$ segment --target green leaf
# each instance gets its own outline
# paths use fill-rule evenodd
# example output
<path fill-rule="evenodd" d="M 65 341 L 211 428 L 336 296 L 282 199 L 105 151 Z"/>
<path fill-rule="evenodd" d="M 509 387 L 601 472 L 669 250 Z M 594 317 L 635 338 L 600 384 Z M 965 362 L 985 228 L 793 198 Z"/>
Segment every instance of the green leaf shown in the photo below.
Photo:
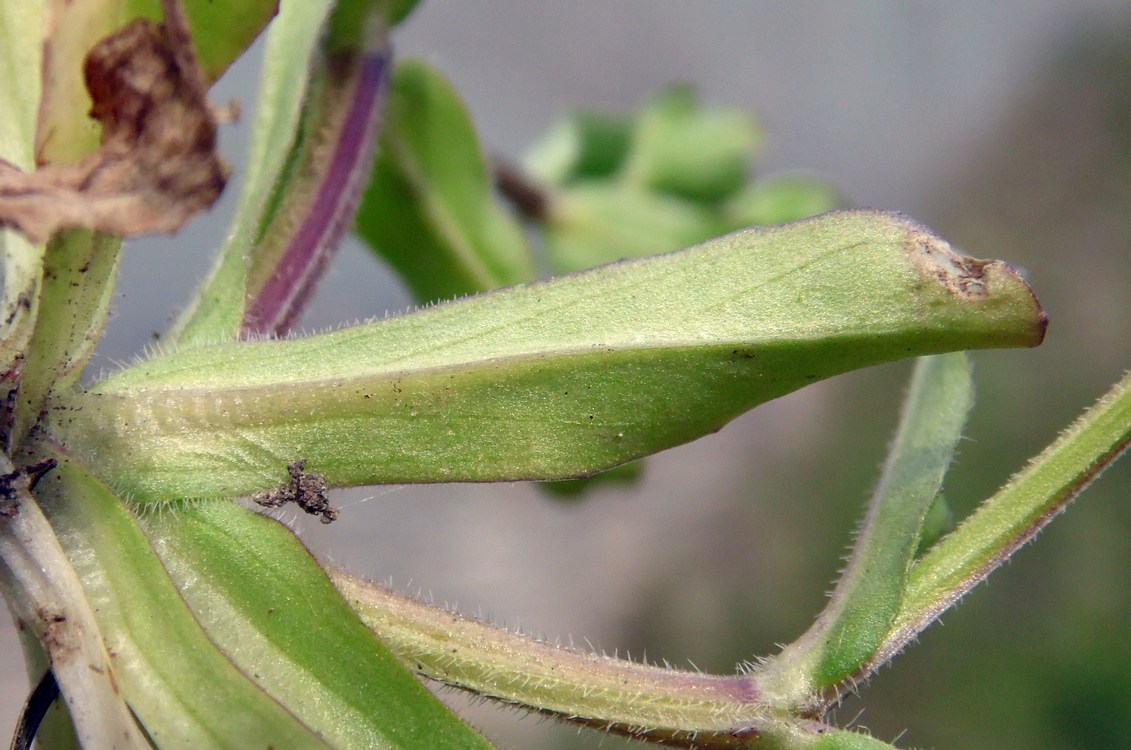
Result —
<path fill-rule="evenodd" d="M 224 3 L 213 0 L 180 0 L 184 8 L 192 33 L 195 50 L 206 80 L 211 83 L 218 79 L 227 69 L 253 42 L 279 10 L 280 0 L 242 0 L 236 3 Z M 115 0 L 124 6 L 123 17 L 129 20 L 140 17 L 160 21 L 163 17 L 160 0 Z M 318 0 L 303 0 L 304 4 Z"/>
<path fill-rule="evenodd" d="M 1131 374 L 1127 374 L 1053 442 L 955 529 L 929 549 L 915 565 L 908 579 L 907 592 L 895 624 L 884 648 L 889 655 L 895 653 L 1032 538 L 1131 446 Z"/>
<path fill-rule="evenodd" d="M 374 20 L 382 5 L 362 0 L 334 4 L 326 0 L 286 4 L 269 32 L 260 99 L 244 183 L 232 228 L 211 275 L 175 325 L 170 337 L 181 343 L 235 339 L 241 332 L 282 333 L 298 313 L 348 222 L 360 184 L 353 173 L 359 157 L 367 167 L 375 129 L 375 112 L 388 60 L 383 21 Z M 341 21 L 340 14 L 354 21 L 354 34 L 347 39 L 328 39 L 323 25 Z"/>
<path fill-rule="evenodd" d="M 663 92 L 647 105 L 638 118 L 624 175 L 627 182 L 649 190 L 675 195 L 706 206 L 713 205 L 733 194 L 743 185 L 761 137 L 750 115 L 740 110 L 709 110 L 702 107 L 693 88 L 689 86 L 675 86 Z"/>
<path fill-rule="evenodd" d="M 95 616 L 112 659 L 119 689 L 156 747 L 230 748 L 240 750 L 248 747 L 307 748 L 329 747 L 278 703 L 263 692 L 251 676 L 243 674 L 209 640 L 179 595 L 137 524 L 118 496 L 65 455 L 41 446 L 56 456 L 60 465 L 37 486 L 45 512 L 62 541 L 95 612 Z"/>
<path fill-rule="evenodd" d="M 404 21 L 415 9 L 419 4 L 420 0 L 387 0 L 387 20 L 390 25 L 398 24 Z"/>
<path fill-rule="evenodd" d="M 724 207 L 727 220 L 736 226 L 768 226 L 791 222 L 829 211 L 844 205 L 844 200 L 833 188 L 816 178 L 794 175 L 789 175 L 752 183 L 728 200 Z"/>
<path fill-rule="evenodd" d="M 239 199 L 230 230 L 210 276 L 184 310 L 168 335 L 169 340 L 181 343 L 235 339 L 240 332 L 246 307 L 248 260 L 274 205 L 278 203 L 279 176 L 287 162 L 302 113 L 302 107 L 309 83 L 309 76 L 323 23 L 332 6 L 332 0 L 286 2 L 268 32 L 256 112 Z"/>
<path fill-rule="evenodd" d="M 51 391 L 69 387 L 77 383 L 103 332 L 108 316 L 119 265 L 121 242 L 119 238 L 86 230 L 73 230 L 59 233 L 48 243 L 39 298 L 39 312 L 26 350 L 12 433 L 14 442 L 18 444 L 38 420 L 45 401 Z"/>
<path fill-rule="evenodd" d="M 229 496 L 287 482 L 287 465 L 300 458 L 335 485 L 415 482 L 556 479 L 589 474 L 705 435 L 758 404 L 834 374 L 890 360 L 957 349 L 1037 345 L 1043 336 L 1045 318 L 1030 289 L 1008 265 L 959 257 L 939 238 L 901 216 L 877 212 L 841 212 L 783 227 L 739 232 L 691 249 L 429 308 L 415 314 L 302 339 L 234 343 L 186 350 L 138 364 L 72 396 L 60 396 L 48 405 L 49 433 L 77 452 L 107 480 L 139 500 Z"/>
<path fill-rule="evenodd" d="M 565 185 L 578 181 L 612 177 L 624 164 L 629 151 L 633 123 L 630 119 L 611 116 L 600 113 L 578 112 L 570 115 L 553 126 L 523 157 L 523 167 L 531 176 L 548 184 Z"/>
<path fill-rule="evenodd" d="M 53 23 L 43 56 L 47 84 L 40 113 L 37 155 L 41 161 L 66 163 L 77 160 L 97 148 L 99 132 L 87 116 L 92 104 L 83 79 L 83 60 L 94 44 L 138 18 L 159 20 L 163 17 L 161 0 L 57 0 L 48 6 L 52 12 L 65 15 L 65 22 Z M 194 47 L 207 82 L 214 82 L 251 43 L 275 13 L 278 0 L 244 0 L 238 3 L 214 2 L 210 0 L 182 0 L 191 29 Z"/>
<path fill-rule="evenodd" d="M 544 482 L 538 484 L 539 488 L 545 491 L 550 495 L 560 499 L 569 500 L 577 499 L 597 486 L 612 487 L 634 486 L 644 472 L 644 461 L 633 461 L 592 475 L 587 478 Z"/>
<path fill-rule="evenodd" d="M 919 360 L 898 429 L 877 488 L 846 567 L 826 607 L 811 628 L 763 669 L 761 683 L 775 694 L 792 693 L 802 702 L 815 691 L 829 688 L 849 678 L 874 657 L 889 632 L 902 602 L 906 580 L 919 544 L 923 524 L 951 462 L 974 397 L 968 363 L 964 354 L 956 353 Z"/>
<path fill-rule="evenodd" d="M 583 270 L 626 258 L 642 258 L 697 244 L 725 231 L 726 227 L 710 212 L 696 205 L 671 196 L 647 192 L 615 182 L 591 181 L 559 193 L 553 201 L 546 222 L 544 240 L 547 258 L 554 273 L 568 273 Z"/>
<path fill-rule="evenodd" d="M 34 168 L 36 120 L 41 88 L 40 69 L 44 15 L 44 4 L 19 0 L 0 0 L 0 81 L 5 83 L 4 106 L 0 111 L 0 157 L 25 170 Z M 31 244 L 23 235 L 10 229 L 0 228 L 0 261 L 3 265 L 0 275 L 3 286 L 0 298 L 0 320 L 4 323 L 0 341 L 0 381 L 17 364 L 31 336 L 38 303 L 38 288 L 45 248 Z"/>
<path fill-rule="evenodd" d="M 4 107 L 0 112 L 0 157 L 25 170 L 35 168 L 34 152 L 36 119 L 42 82 L 38 74 L 41 62 L 45 15 L 44 3 L 29 3 L 22 0 L 0 0 L 0 81 L 5 82 Z"/>
<path fill-rule="evenodd" d="M 181 507 L 144 518 L 145 530 L 174 584 L 212 641 L 245 675 L 254 676 L 256 684 L 334 748 L 485 748 L 489 745 L 445 707 L 414 678 L 348 607 L 319 566 L 289 530 L 274 521 L 226 502 Z"/>
<path fill-rule="evenodd" d="M 528 281 L 534 278 L 534 268 L 520 227 L 496 204 L 485 161 L 466 109 L 449 83 L 423 61 L 401 60 L 394 73 L 383 131 L 371 177 L 356 218 L 356 233 L 399 273 L 418 301 L 436 301 Z"/>

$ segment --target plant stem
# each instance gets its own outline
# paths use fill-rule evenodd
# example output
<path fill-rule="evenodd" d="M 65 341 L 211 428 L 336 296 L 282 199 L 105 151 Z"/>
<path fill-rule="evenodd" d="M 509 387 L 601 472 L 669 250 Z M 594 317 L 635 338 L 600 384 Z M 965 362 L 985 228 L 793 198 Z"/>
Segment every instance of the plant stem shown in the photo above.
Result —
<path fill-rule="evenodd" d="M 390 53 L 383 28 L 373 28 L 364 34 L 359 47 L 330 52 L 318 59 L 305 106 L 305 113 L 288 169 L 281 179 L 292 184 L 283 188 L 282 202 L 261 237 L 248 276 L 248 302 L 243 325 L 244 332 L 285 334 L 306 305 L 340 239 L 351 224 L 371 168 L 383 98 L 390 71 Z M 375 4 L 369 26 L 377 26 L 378 8 Z"/>
<path fill-rule="evenodd" d="M 551 196 L 547 190 L 536 182 L 517 165 L 500 157 L 495 157 L 490 161 L 496 187 L 503 197 L 507 198 L 520 214 L 531 221 L 540 222 L 546 219 Z"/>
<path fill-rule="evenodd" d="M 852 732 L 842 732 L 820 722 L 779 711 L 764 701 L 753 674 L 722 676 L 690 672 L 578 652 L 445 611 L 327 568 L 333 582 L 359 616 L 406 664 L 430 679 L 577 723 L 664 745 L 703 748 L 806 748 L 818 738 L 843 737 L 846 742 L 883 744 Z"/>
<path fill-rule="evenodd" d="M 48 653 L 82 746 L 90 748 L 150 748 L 117 688 L 110 659 L 100 638 L 100 632 L 78 579 L 53 531 L 30 492 L 36 476 L 25 470 L 16 470 L 5 454 L 0 459 L 6 513 L 0 522 L 0 586 L 19 627 L 31 627 Z"/>
<path fill-rule="evenodd" d="M 967 355 L 961 352 L 919 359 L 914 373 L 898 429 L 851 554 L 826 607 L 809 630 L 763 666 L 764 688 L 783 698 L 791 694 L 797 701 L 811 700 L 824 690 L 836 699 L 840 684 L 868 662 L 885 639 L 901 606 L 907 578 L 919 543 L 923 520 L 940 490 L 974 398 Z M 805 713 L 818 713 L 827 706 L 827 695 L 816 705 L 799 707 Z"/>
<path fill-rule="evenodd" d="M 1131 376 L 1130 372 L 1026 467 L 983 504 L 953 532 L 932 547 L 912 569 L 901 610 L 886 641 L 858 675 L 865 678 L 901 650 L 934 620 L 1038 533 L 1131 445 Z"/>

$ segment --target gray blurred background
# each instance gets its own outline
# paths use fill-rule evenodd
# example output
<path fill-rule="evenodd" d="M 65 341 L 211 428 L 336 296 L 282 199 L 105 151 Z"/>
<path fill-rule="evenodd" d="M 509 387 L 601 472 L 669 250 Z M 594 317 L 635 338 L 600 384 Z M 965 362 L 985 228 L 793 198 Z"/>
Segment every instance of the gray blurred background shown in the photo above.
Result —
<path fill-rule="evenodd" d="M 1026 269 L 1052 318 L 1047 341 L 1039 350 L 975 354 L 979 400 L 946 495 L 960 514 L 991 492 L 1131 366 L 1131 8 L 1122 0 L 962 0 L 951 2 L 687 2 L 647 0 L 549 2 L 427 0 L 394 37 L 399 54 L 426 56 L 446 73 L 465 97 L 489 150 L 516 157 L 563 112 L 578 106 L 628 112 L 665 83 L 694 81 L 708 102 L 756 112 L 767 135 L 759 172 L 809 170 L 836 184 L 852 205 L 904 210 L 977 257 L 1002 257 Z M 562 503 L 524 485 L 369 488 L 340 494 L 344 520 L 327 527 L 288 517 L 323 560 L 530 632 L 591 643 L 598 649 L 722 672 L 797 636 L 819 611 L 882 460 L 909 368 L 903 363 L 844 376 L 759 408 L 713 436 L 653 458 L 637 487 L 596 491 L 580 502 Z M 911 748 L 1131 748 L 1131 460 L 1110 471 L 1076 506 L 886 670 L 837 716 Z M 94 365 L 108 369 L 133 355 L 166 325 L 207 267 L 232 207 L 233 189 L 221 207 L 177 238 L 137 242 L 128 248 L 109 336 Z M 314 330 L 407 308 L 409 298 L 376 260 L 351 241 L 334 265 L 301 327 Z M 478 705 L 464 713 L 503 748 L 619 747 L 621 741 Z M 238 165 L 254 100 L 257 62 L 254 55 L 224 78 L 215 96 L 244 103 L 244 123 L 225 132 L 225 148 Z M 26 688 L 14 636 L 4 624 L 2 724 L 11 727 Z"/>

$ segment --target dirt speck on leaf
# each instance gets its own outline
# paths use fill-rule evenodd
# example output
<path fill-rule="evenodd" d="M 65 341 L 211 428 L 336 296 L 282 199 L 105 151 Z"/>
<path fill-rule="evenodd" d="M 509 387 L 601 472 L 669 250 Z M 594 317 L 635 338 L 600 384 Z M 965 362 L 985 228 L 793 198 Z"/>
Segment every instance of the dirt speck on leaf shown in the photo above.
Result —
<path fill-rule="evenodd" d="M 216 117 L 207 100 L 205 82 L 193 50 L 188 25 L 178 0 L 164 0 L 165 21 L 161 24 L 139 19 L 95 45 L 86 56 L 84 74 L 93 103 L 90 115 L 102 124 L 101 148 L 74 165 L 49 164 L 30 174 L 0 159 L 0 226 L 14 226 L 34 241 L 43 242 L 60 229 L 87 228 L 122 236 L 174 232 L 194 215 L 212 206 L 224 187 L 230 170 L 216 153 Z"/>
<path fill-rule="evenodd" d="M 319 516 L 322 523 L 328 524 L 337 519 L 339 511 L 330 505 L 328 498 L 328 485 L 323 475 L 305 470 L 305 460 L 298 460 L 287 466 L 291 480 L 289 484 L 274 489 L 257 492 L 250 497 L 256 504 L 269 508 L 278 508 L 292 501 L 308 514 Z"/>

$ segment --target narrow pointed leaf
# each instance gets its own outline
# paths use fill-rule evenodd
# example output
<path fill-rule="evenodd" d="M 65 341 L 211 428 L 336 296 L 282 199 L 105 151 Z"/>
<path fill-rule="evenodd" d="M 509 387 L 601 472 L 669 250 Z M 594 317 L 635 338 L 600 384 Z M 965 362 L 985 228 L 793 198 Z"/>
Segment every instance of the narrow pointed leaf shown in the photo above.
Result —
<path fill-rule="evenodd" d="M 332 5 L 332 0 L 311 0 L 300 3 L 286 3 L 268 32 L 262 72 L 259 98 L 239 200 L 231 228 L 210 277 L 185 310 L 169 335 L 171 340 L 187 343 L 197 339 L 212 341 L 236 338 L 242 324 L 246 303 L 246 268 L 251 247 L 259 238 L 268 208 L 277 201 L 275 193 L 278 178 L 286 162 L 301 115 L 303 102 L 322 24 Z"/>
<path fill-rule="evenodd" d="M 906 580 L 919 544 L 924 519 L 939 491 L 957 445 L 974 396 L 966 355 L 956 353 L 922 359 L 918 362 L 899 426 L 880 481 L 846 567 L 827 605 L 810 630 L 776 657 L 762 672 L 763 684 L 777 683 L 777 694 L 793 692 L 800 700 L 849 678 L 873 658 L 890 630 L 903 600 Z"/>
<path fill-rule="evenodd" d="M 60 465 L 40 483 L 37 489 L 43 498 L 44 510 L 62 541 L 92 606 L 116 672 L 118 686 L 135 715 L 158 747 L 196 747 L 244 749 L 248 747 L 315 748 L 328 746 L 256 684 L 253 677 L 241 673 L 209 640 L 179 595 L 133 517 L 113 492 L 64 455 L 56 453 Z"/>
<path fill-rule="evenodd" d="M 49 406 L 49 431 L 88 460 L 105 479 L 140 500 L 228 496 L 286 482 L 288 464 L 300 459 L 334 485 L 415 482 L 553 479 L 584 475 L 697 438 L 758 404 L 825 377 L 893 359 L 957 349 L 1037 345 L 1046 319 L 1026 283 L 1006 264 L 962 258 L 922 227 L 894 214 L 845 211 L 779 228 L 739 232 L 675 254 L 634 261 L 430 308 L 414 314 L 303 339 L 236 343 L 192 349 L 144 362 Z"/>
<path fill-rule="evenodd" d="M 260 235 L 248 260 L 247 305 L 242 328 L 245 333 L 284 335 L 305 307 L 341 239 L 352 223 L 371 166 L 391 63 L 384 4 L 378 0 L 339 0 L 327 21 L 327 28 L 309 74 L 309 85 L 302 112 L 287 161 L 275 184 L 272 206 L 260 218 Z"/>
<path fill-rule="evenodd" d="M 955 529 L 936 543 L 916 563 L 909 576 L 906 595 L 892 631 L 884 645 L 884 654 L 888 659 L 1035 536 L 1095 479 L 1131 447 L 1131 374 L 1127 374 L 1053 442 Z"/>
<path fill-rule="evenodd" d="M 356 219 L 356 232 L 371 248 L 395 268 L 420 302 L 432 302 L 532 280 L 535 274 L 523 234 L 515 221 L 496 204 L 484 157 L 469 116 L 454 90 L 432 67 L 415 59 L 398 63 L 391 86 L 387 117 L 371 177 Z"/>
<path fill-rule="evenodd" d="M 256 683 L 335 748 L 485 748 L 489 745 L 428 692 L 349 609 L 320 567 L 289 530 L 274 521 L 229 503 L 208 503 L 147 516 L 144 528 L 175 585 L 210 637 L 245 675 L 254 675 Z"/>

